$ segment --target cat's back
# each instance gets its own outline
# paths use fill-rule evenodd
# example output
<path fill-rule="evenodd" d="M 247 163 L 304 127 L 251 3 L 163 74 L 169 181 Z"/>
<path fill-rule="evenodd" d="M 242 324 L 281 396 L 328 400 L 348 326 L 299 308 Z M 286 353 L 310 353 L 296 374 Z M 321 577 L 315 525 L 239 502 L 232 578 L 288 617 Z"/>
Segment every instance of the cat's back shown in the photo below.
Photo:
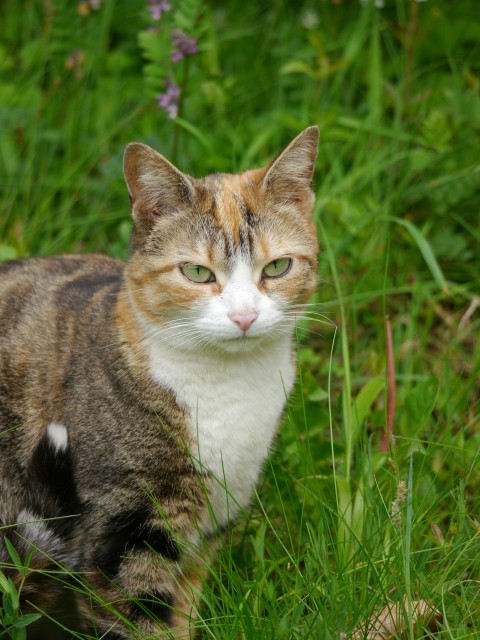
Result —
<path fill-rule="evenodd" d="M 93 325 L 113 306 L 121 284 L 123 263 L 107 256 L 95 255 L 81 256 L 63 256 L 47 258 L 36 258 L 0 263 L 0 359 L 10 359 L 18 352 L 35 351 L 35 346 L 44 348 L 70 325 L 78 331 L 84 322 Z"/>
<path fill-rule="evenodd" d="M 52 401 L 53 392 L 58 386 L 52 378 L 59 377 L 77 353 L 87 350 L 93 337 L 102 339 L 100 334 L 109 331 L 111 313 L 121 284 L 123 264 L 119 261 L 100 255 L 89 255 L 81 257 L 73 256 L 46 258 L 36 258 L 0 263 L 0 417 L 3 425 L 21 424 L 25 422 L 29 409 L 33 411 L 33 404 L 43 404 Z M 109 336 L 105 334 L 104 339 L 109 341 Z"/>
<path fill-rule="evenodd" d="M 66 319 L 73 315 L 84 313 L 92 303 L 98 304 L 98 298 L 105 297 L 104 304 L 118 291 L 122 277 L 123 263 L 106 256 L 96 255 L 62 256 L 47 258 L 36 258 L 0 263 L 0 336 L 4 341 L 10 332 L 19 332 L 24 328 L 32 332 L 31 338 L 39 338 L 48 334 L 51 327 L 57 324 L 60 318 Z"/>
<path fill-rule="evenodd" d="M 27 303 L 33 298 L 37 298 L 40 303 L 56 294 L 59 302 L 64 293 L 66 298 L 71 299 L 75 291 L 84 299 L 88 293 L 92 295 L 100 289 L 112 284 L 116 285 L 120 284 L 123 265 L 121 261 L 101 255 L 86 255 L 84 256 L 60 256 L 44 258 L 32 258 L 21 260 L 13 260 L 0 263 L 0 308 L 7 311 Z"/>

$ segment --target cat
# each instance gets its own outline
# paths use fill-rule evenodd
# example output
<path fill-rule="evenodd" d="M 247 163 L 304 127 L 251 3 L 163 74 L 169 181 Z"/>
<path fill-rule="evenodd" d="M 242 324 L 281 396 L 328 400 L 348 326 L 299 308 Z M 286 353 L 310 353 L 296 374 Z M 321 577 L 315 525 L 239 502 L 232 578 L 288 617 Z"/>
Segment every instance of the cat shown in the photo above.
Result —
<path fill-rule="evenodd" d="M 219 532 L 230 526 L 248 503 L 280 421 L 295 378 L 294 323 L 316 286 L 318 241 L 312 217 L 314 194 L 311 186 L 318 145 L 318 127 L 304 129 L 268 166 L 235 174 L 216 173 L 199 180 L 181 172 L 164 157 L 143 143 L 128 144 L 123 163 L 133 220 L 130 256 L 126 263 L 101 255 L 34 258 L 0 263 L 0 529 L 31 567 L 22 588 L 22 597 L 48 609 L 59 583 L 47 574 L 65 567 L 87 581 L 94 596 L 77 600 L 86 629 L 108 640 L 150 636 L 193 638 L 201 588 Z M 0 539 L 0 561 L 11 565 L 4 542 Z M 21 577 L 7 569 L 17 586 Z"/>

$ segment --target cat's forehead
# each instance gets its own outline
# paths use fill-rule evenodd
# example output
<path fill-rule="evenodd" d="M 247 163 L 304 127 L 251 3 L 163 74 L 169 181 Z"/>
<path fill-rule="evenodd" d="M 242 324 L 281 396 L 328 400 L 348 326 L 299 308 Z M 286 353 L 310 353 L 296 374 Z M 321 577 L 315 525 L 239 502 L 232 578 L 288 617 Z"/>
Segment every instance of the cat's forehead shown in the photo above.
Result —
<path fill-rule="evenodd" d="M 295 210 L 272 203 L 262 185 L 264 170 L 251 170 L 240 174 L 213 174 L 201 179 L 191 179 L 195 192 L 193 206 L 187 207 L 183 213 L 182 222 L 170 218 L 167 223 L 171 228 L 169 245 L 174 252 L 178 254 L 178 243 L 182 246 L 181 258 L 187 261 L 194 261 L 214 267 L 219 266 L 230 272 L 240 260 L 253 264 L 284 255 L 297 255 L 316 251 L 315 234 L 311 232 L 310 224 Z M 165 249 L 165 236 L 161 225 L 158 230 L 162 239 L 161 246 Z"/>
<path fill-rule="evenodd" d="M 258 192 L 259 172 L 250 171 L 243 174 L 214 174 L 196 182 L 198 198 L 197 204 L 197 212 L 201 214 L 206 223 L 205 227 L 210 230 L 208 237 L 212 250 L 224 256 L 232 256 L 240 252 L 245 255 L 251 255 L 259 242 L 255 232 L 259 223 L 258 211 L 262 206 L 262 199 Z"/>
<path fill-rule="evenodd" d="M 217 220 L 218 224 L 231 229 L 235 236 L 238 232 L 239 227 L 246 222 L 251 224 L 253 212 L 260 206 L 261 197 L 259 186 L 262 173 L 258 171 L 250 171 L 240 174 L 230 174 L 218 173 L 212 174 L 197 182 L 200 196 L 204 198 L 207 210 Z"/>

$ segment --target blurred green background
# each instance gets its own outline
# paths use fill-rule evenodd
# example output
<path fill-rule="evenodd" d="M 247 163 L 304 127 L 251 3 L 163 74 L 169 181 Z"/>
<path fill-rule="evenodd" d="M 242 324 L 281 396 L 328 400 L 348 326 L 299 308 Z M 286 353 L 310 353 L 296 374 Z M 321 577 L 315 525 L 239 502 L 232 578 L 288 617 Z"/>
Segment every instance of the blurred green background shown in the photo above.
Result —
<path fill-rule="evenodd" d="M 316 214 L 321 248 L 317 313 L 298 328 L 300 379 L 274 457 L 241 538 L 235 569 L 215 581 L 207 608 L 216 620 L 229 620 L 231 606 L 241 620 L 240 598 L 218 604 L 215 598 L 235 576 L 240 595 L 248 588 L 257 594 L 247 614 L 258 621 L 237 637 L 270 637 L 261 622 L 264 610 L 276 611 L 271 638 L 338 638 L 386 601 L 386 595 L 431 598 L 444 615 L 443 638 L 478 638 L 479 508 L 480 277 L 480 13 L 478 0 L 363 0 L 272 1 L 264 2 L 170 0 L 171 10 L 160 11 L 162 3 L 144 0 L 2 0 L 0 11 L 0 259 L 59 253 L 99 251 L 126 258 L 130 228 L 128 197 L 122 176 L 122 153 L 128 141 L 145 141 L 189 174 L 199 177 L 213 171 L 236 171 L 264 164 L 308 124 L 320 125 L 321 141 L 315 180 Z M 386 418 L 386 314 L 392 325 L 396 390 L 395 447 L 382 447 Z M 404 538 L 390 525 L 389 512 L 401 478 L 409 482 L 413 518 Z M 172 62 L 172 50 L 189 44 L 191 49 L 180 61 Z M 300 577 L 284 569 L 292 563 L 303 569 Z M 265 512 L 274 514 L 264 528 Z"/>

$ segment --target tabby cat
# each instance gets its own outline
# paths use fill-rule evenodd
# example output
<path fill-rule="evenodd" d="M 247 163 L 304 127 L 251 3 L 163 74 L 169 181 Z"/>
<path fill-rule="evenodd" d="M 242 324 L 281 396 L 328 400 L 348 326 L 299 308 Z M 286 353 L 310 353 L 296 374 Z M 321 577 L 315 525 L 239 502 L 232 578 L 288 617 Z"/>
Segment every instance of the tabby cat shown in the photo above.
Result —
<path fill-rule="evenodd" d="M 124 171 L 132 207 L 133 227 L 130 256 L 126 263 L 100 255 L 51 257 L 6 262 L 0 265 L 0 534 L 7 535 L 23 559 L 30 551 L 30 568 L 22 593 L 24 598 L 48 608 L 59 583 L 47 574 L 64 566 L 87 579 L 96 597 L 77 601 L 86 629 L 108 640 L 144 637 L 193 638 L 202 579 L 206 573 L 213 542 L 247 505 L 282 415 L 295 376 L 294 321 L 316 286 L 318 248 L 312 212 L 314 198 L 311 185 L 318 144 L 318 127 L 308 127 L 266 167 L 233 175 L 217 173 L 198 180 L 185 174 L 147 145 L 132 142 L 125 150 Z M 3 538 L 0 542 L 0 561 L 9 561 Z"/>

